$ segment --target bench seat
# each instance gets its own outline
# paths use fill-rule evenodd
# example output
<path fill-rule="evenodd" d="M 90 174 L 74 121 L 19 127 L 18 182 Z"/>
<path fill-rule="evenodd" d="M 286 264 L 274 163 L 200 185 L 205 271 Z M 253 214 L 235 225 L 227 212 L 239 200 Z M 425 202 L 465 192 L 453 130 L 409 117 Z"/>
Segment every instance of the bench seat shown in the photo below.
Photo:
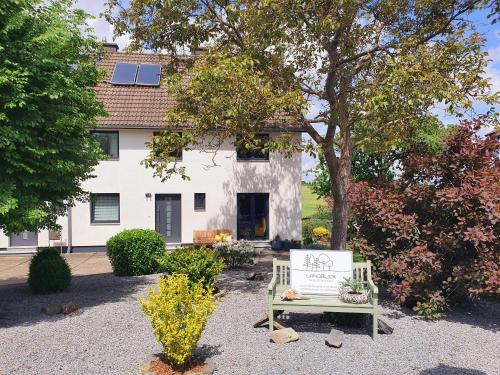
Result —
<path fill-rule="evenodd" d="M 331 312 L 354 313 L 368 314 L 372 315 L 372 338 L 375 340 L 378 334 L 378 320 L 377 316 L 378 294 L 378 289 L 373 282 L 371 276 L 371 265 L 370 261 L 353 263 L 352 274 L 353 279 L 361 281 L 369 291 L 368 298 L 368 303 L 362 304 L 353 304 L 342 301 L 339 295 L 304 295 L 305 299 L 301 299 L 289 301 L 281 301 L 281 294 L 286 290 L 290 288 L 290 262 L 273 259 L 273 277 L 268 287 L 268 315 L 270 323 L 269 328 L 272 332 L 273 328 L 274 311 L 281 311 L 305 313 L 318 313 Z"/>

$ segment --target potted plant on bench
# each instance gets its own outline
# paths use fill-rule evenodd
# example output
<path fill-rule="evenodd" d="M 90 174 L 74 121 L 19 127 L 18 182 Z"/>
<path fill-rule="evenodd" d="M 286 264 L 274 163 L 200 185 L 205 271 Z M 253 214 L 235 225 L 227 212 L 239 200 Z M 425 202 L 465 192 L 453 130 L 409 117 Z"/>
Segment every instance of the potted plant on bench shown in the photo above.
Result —
<path fill-rule="evenodd" d="M 344 281 L 340 282 L 340 296 L 343 301 L 347 303 L 358 304 L 364 304 L 368 302 L 368 291 L 365 287 L 363 282 L 359 280 L 349 278 L 345 278 Z"/>

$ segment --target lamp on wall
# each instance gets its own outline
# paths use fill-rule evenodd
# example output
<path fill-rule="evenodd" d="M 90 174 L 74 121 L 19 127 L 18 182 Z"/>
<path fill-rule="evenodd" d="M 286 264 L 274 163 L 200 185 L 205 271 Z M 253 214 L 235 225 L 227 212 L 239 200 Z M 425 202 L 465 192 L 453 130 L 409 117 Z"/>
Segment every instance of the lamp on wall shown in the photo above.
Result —
<path fill-rule="evenodd" d="M 145 196 L 147 200 L 151 200 L 152 194 L 150 193 L 145 193 Z"/>

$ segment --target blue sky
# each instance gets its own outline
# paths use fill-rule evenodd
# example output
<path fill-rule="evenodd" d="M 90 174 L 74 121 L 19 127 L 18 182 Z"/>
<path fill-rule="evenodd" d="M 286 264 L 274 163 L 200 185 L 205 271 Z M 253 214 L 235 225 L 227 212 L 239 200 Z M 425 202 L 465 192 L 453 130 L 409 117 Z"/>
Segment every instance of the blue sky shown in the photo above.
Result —
<path fill-rule="evenodd" d="M 485 36 L 486 42 L 484 50 L 488 52 L 490 61 L 486 73 L 490 78 L 493 92 L 500 92 L 500 22 L 494 25 L 486 18 L 488 11 L 480 11 L 470 17 L 476 26 L 477 30 Z M 76 7 L 83 9 L 97 18 L 88 21 L 90 25 L 94 28 L 96 35 L 100 38 L 109 41 L 113 40 L 113 27 L 98 15 L 104 11 L 104 2 L 96 0 L 77 0 Z M 316 165 L 316 160 L 305 154 L 302 155 L 303 180 L 310 180 L 312 176 L 306 176 L 305 172 Z M 125 48 L 129 42 L 129 37 L 127 35 L 117 38 L 115 41 L 121 49 Z M 456 120 L 446 115 L 437 107 L 436 112 L 445 123 L 452 123 Z M 484 113 L 488 108 L 487 106 L 478 105 L 475 112 Z M 318 110 L 315 108 L 311 108 L 311 115 Z M 497 112 L 500 111 L 500 106 L 496 105 Z"/>

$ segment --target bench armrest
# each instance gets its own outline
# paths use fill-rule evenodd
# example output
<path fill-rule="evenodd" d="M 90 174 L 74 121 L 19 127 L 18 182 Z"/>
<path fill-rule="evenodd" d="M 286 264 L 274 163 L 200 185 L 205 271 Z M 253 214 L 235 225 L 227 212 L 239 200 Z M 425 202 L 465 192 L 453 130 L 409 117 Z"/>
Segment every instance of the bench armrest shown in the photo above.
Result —
<path fill-rule="evenodd" d="M 277 280 L 276 276 L 273 276 L 268 286 L 268 294 L 274 296 L 276 288 Z"/>
<path fill-rule="evenodd" d="M 371 278 L 370 278 L 367 280 L 369 288 L 371 292 L 371 297 L 372 303 L 377 304 L 378 300 L 378 287 L 376 286 Z"/>

